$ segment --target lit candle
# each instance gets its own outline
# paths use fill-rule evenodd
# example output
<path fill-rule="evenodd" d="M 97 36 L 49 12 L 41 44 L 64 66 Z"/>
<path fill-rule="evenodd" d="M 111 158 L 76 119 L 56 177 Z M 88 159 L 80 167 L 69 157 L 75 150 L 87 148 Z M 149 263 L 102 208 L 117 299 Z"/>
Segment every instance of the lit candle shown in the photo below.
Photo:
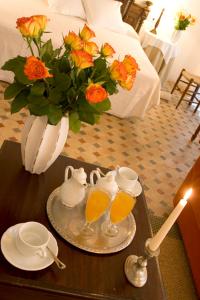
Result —
<path fill-rule="evenodd" d="M 183 199 L 181 199 L 169 216 L 165 222 L 161 227 L 154 237 L 150 239 L 149 244 L 148 246 L 150 250 L 155 251 L 157 250 L 165 237 L 171 228 L 174 223 L 187 203 L 187 201 L 191 195 L 192 193 L 192 189 L 189 189 L 185 194 Z"/>

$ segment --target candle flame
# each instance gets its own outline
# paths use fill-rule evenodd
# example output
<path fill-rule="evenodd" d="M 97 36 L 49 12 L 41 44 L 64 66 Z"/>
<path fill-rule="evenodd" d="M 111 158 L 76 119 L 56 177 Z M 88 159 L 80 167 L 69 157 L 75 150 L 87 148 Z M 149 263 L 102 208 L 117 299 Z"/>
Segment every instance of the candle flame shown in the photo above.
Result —
<path fill-rule="evenodd" d="M 187 201 L 191 195 L 192 193 L 192 188 L 190 188 L 185 194 L 183 199 Z"/>

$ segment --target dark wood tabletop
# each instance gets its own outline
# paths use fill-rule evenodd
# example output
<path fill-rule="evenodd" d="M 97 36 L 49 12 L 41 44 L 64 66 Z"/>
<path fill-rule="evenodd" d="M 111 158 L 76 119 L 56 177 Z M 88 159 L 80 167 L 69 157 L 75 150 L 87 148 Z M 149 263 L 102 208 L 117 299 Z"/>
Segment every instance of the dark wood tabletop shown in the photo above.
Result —
<path fill-rule="evenodd" d="M 125 249 L 117 253 L 106 255 L 99 255 L 86 252 L 79 249 L 71 245 L 59 236 L 49 222 L 46 212 L 46 204 L 48 197 L 54 189 L 61 185 L 64 180 L 64 170 L 67 165 L 71 165 L 76 168 L 83 167 L 87 174 L 97 166 L 67 157 L 60 156 L 52 166 L 44 173 L 40 175 L 34 175 L 25 171 L 22 165 L 21 158 L 20 144 L 6 140 L 2 146 L 0 152 L 0 237 L 9 227 L 19 223 L 30 221 L 38 221 L 45 225 L 52 233 L 56 239 L 58 244 L 60 259 L 66 263 L 67 268 L 61 271 L 53 264 L 44 270 L 36 271 L 24 271 L 16 268 L 6 261 L 2 253 L 0 253 L 0 299 L 3 300 L 29 300 L 36 299 L 40 300 L 91 299 L 95 300 L 99 299 L 114 300 L 166 300 L 158 264 L 154 258 L 149 261 L 148 266 L 148 280 L 145 286 L 141 288 L 135 288 L 128 281 L 124 273 L 124 263 L 127 256 L 131 254 L 142 255 L 144 252 L 144 243 L 152 234 L 144 194 L 137 197 L 137 203 L 133 211 L 137 226 L 136 234 L 131 244 Z"/>

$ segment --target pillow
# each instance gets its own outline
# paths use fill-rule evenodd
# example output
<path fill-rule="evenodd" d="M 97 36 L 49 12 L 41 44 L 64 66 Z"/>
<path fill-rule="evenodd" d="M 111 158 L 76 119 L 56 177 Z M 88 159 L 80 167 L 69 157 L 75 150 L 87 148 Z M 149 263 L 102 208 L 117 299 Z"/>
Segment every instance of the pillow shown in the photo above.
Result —
<path fill-rule="evenodd" d="M 122 17 L 120 9 L 122 4 L 121 2 L 113 0 L 82 0 L 85 10 L 87 21 L 89 25 L 91 25 L 103 28 L 118 32 L 126 33 L 126 30 L 123 25 Z"/>
<path fill-rule="evenodd" d="M 49 7 L 51 8 L 51 11 L 62 14 L 66 15 L 79 17 L 83 19 L 86 19 L 86 17 L 84 9 L 81 0 L 48 0 Z"/>

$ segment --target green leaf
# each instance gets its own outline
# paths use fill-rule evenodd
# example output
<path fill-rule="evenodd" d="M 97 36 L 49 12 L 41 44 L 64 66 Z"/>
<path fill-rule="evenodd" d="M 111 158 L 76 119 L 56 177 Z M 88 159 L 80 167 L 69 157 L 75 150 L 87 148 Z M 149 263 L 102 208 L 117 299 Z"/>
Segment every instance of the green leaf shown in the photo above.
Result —
<path fill-rule="evenodd" d="M 37 116 L 46 115 L 48 114 L 49 104 L 48 100 L 43 96 L 38 96 L 31 94 L 29 94 L 27 98 L 28 102 L 28 107 L 31 113 Z"/>
<path fill-rule="evenodd" d="M 48 120 L 50 124 L 55 125 L 60 121 L 63 115 L 62 112 L 61 108 L 57 107 L 59 106 L 53 105 L 51 104 L 50 106 L 49 104 Z"/>
<path fill-rule="evenodd" d="M 95 106 L 90 105 L 85 99 L 84 97 L 80 97 L 78 100 L 78 109 L 79 113 L 81 111 L 88 113 L 98 113 L 98 112 L 95 107 Z"/>
<path fill-rule="evenodd" d="M 111 103 L 109 99 L 107 97 L 107 99 L 99 103 L 95 104 L 91 104 L 91 106 L 95 108 L 99 113 L 101 113 L 105 111 L 108 111 L 111 107 Z"/>
<path fill-rule="evenodd" d="M 61 51 L 62 51 L 62 47 L 55 49 L 53 53 L 54 58 L 55 58 L 60 55 Z"/>
<path fill-rule="evenodd" d="M 43 95 L 45 90 L 45 86 L 44 82 L 35 82 L 33 86 L 31 87 L 31 91 L 30 89 L 31 94 L 39 96 L 42 96 Z"/>
<path fill-rule="evenodd" d="M 16 78 L 18 82 L 19 82 L 25 85 L 28 84 L 32 83 L 34 81 L 30 81 L 24 73 L 24 67 L 26 60 L 26 58 L 19 56 L 17 56 L 17 57 L 6 62 L 2 68 L 4 70 L 6 70 L 14 72 Z"/>
<path fill-rule="evenodd" d="M 26 88 L 25 86 L 17 82 L 13 82 L 15 83 L 9 85 L 6 89 L 4 93 L 4 98 L 7 99 L 11 99 L 17 96 L 22 90 Z"/>
<path fill-rule="evenodd" d="M 29 93 L 29 91 L 28 90 L 24 90 L 20 92 L 15 98 L 12 102 L 11 105 L 11 113 L 15 113 L 19 111 L 28 104 L 27 97 Z"/>
<path fill-rule="evenodd" d="M 42 59 L 45 54 L 50 54 L 48 55 L 52 56 L 54 51 L 53 52 L 53 47 L 51 39 L 50 39 L 45 43 L 44 43 L 42 47 L 40 49 L 40 57 L 41 55 Z"/>
<path fill-rule="evenodd" d="M 115 82 L 111 80 L 110 80 L 104 84 L 104 86 L 108 93 L 111 95 L 115 93 L 117 93 L 117 91 L 118 91 L 116 86 L 116 82 Z"/>
<path fill-rule="evenodd" d="M 96 114 L 92 113 L 93 112 L 79 111 L 79 117 L 81 121 L 88 123 L 92 125 L 94 125 L 96 122 Z"/>
<path fill-rule="evenodd" d="M 30 112 L 30 113 L 37 116 L 48 115 L 49 105 L 45 103 L 44 103 L 40 105 L 38 105 L 34 103 L 30 103 L 28 104 L 28 108 Z"/>
<path fill-rule="evenodd" d="M 66 73 L 71 70 L 69 62 L 67 58 L 67 56 L 63 56 L 60 61 L 59 64 L 59 71 L 62 72 Z"/>
<path fill-rule="evenodd" d="M 29 94 L 27 100 L 28 98 L 28 101 L 31 105 L 31 103 L 36 105 L 41 106 L 48 104 L 48 100 L 43 96 L 36 95 L 32 94 Z"/>
<path fill-rule="evenodd" d="M 70 76 L 64 73 L 61 73 L 57 72 L 54 77 L 55 81 L 56 87 L 63 91 L 64 91 L 68 90 L 71 84 L 71 80 Z"/>
<path fill-rule="evenodd" d="M 63 99 L 63 94 L 61 90 L 60 91 L 59 87 L 55 87 L 57 88 L 50 89 L 49 94 L 49 98 L 50 102 L 52 102 L 56 104 L 57 103 L 61 102 Z"/>
<path fill-rule="evenodd" d="M 79 72 L 77 80 L 81 83 L 83 82 L 83 83 L 87 82 L 87 78 L 86 75 L 85 70 L 80 70 L 80 72 Z"/>
<path fill-rule="evenodd" d="M 15 72 L 15 71 L 18 67 L 19 62 L 21 64 L 25 64 L 26 60 L 26 58 L 20 56 L 16 56 L 18 57 L 8 60 L 2 67 L 2 69 L 5 70 Z"/>
<path fill-rule="evenodd" d="M 81 121 L 79 119 L 79 114 L 76 112 L 74 112 L 70 114 L 69 117 L 69 128 L 75 133 L 79 132 L 80 130 L 81 125 Z"/>
<path fill-rule="evenodd" d="M 27 85 L 33 83 L 33 81 L 28 79 L 29 78 L 25 75 L 24 70 L 24 68 L 25 62 L 20 61 L 19 63 L 18 61 L 18 65 L 14 72 L 15 74 L 16 80 L 21 83 L 25 85 Z"/>
<path fill-rule="evenodd" d="M 100 57 L 98 58 L 94 61 L 94 66 L 97 73 L 101 73 L 102 72 L 106 69 L 107 65 L 106 64 L 106 60 Z"/>
<path fill-rule="evenodd" d="M 66 94 L 67 96 L 67 100 L 68 98 L 69 103 L 73 102 L 74 98 L 75 100 L 77 96 L 76 90 L 72 87 L 69 89 L 68 89 Z"/>

